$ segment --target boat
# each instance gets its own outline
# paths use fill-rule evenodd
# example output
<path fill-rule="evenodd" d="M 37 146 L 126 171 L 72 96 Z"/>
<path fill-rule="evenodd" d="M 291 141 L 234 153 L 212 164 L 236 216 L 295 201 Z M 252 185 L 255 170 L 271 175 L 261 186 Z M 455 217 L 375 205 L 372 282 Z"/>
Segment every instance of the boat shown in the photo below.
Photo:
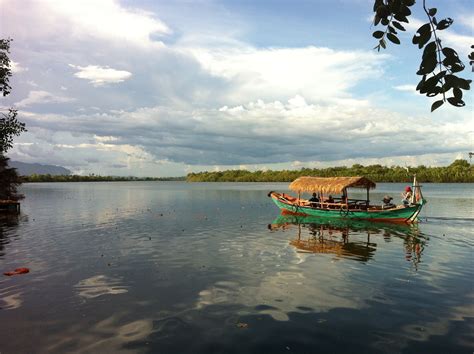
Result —
<path fill-rule="evenodd" d="M 17 214 L 21 213 L 20 212 L 20 204 L 18 201 L 8 200 L 0 200 L 0 213 Z"/>
<path fill-rule="evenodd" d="M 305 215 L 326 218 L 338 218 L 390 222 L 396 222 L 411 223 L 416 222 L 421 209 L 426 202 L 421 193 L 421 188 L 414 175 L 411 199 L 406 204 L 400 205 L 387 204 L 383 205 L 375 205 L 370 203 L 369 192 L 376 187 L 376 183 L 365 177 L 332 177 L 328 178 L 322 177 L 303 176 L 296 179 L 289 185 L 289 189 L 297 193 L 298 197 L 272 191 L 267 194 L 281 210 L 283 214 Z M 352 199 L 347 196 L 349 188 L 360 188 L 367 190 L 367 199 Z M 300 197 L 302 193 L 316 193 L 318 197 L 318 203 Z M 332 198 L 332 194 L 342 194 L 340 198 Z"/>

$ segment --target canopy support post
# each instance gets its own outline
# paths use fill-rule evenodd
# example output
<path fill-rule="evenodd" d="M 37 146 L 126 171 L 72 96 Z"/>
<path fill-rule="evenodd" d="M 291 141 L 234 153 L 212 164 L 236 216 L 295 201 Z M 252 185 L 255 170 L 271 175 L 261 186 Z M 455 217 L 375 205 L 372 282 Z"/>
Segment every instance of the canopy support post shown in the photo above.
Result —
<path fill-rule="evenodd" d="M 367 192 L 366 206 L 368 209 L 369 205 L 369 188 L 367 185 L 367 190 L 366 188 Z"/>

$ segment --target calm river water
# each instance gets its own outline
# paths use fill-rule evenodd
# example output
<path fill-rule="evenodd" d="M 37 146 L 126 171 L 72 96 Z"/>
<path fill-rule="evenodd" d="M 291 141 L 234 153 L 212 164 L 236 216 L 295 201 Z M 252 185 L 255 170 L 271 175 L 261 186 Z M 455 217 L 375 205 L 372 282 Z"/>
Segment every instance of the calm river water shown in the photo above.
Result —
<path fill-rule="evenodd" d="M 472 353 L 474 349 L 474 190 L 472 184 L 425 184 L 423 193 L 428 201 L 417 226 L 403 226 L 384 224 L 331 222 L 279 217 L 279 211 L 267 196 L 269 190 L 286 191 L 287 184 L 241 183 L 128 182 L 122 183 L 52 183 L 23 185 L 22 190 L 26 196 L 19 219 L 0 219 L 0 273 L 20 267 L 30 267 L 30 273 L 11 277 L 0 275 L 0 353 L 62 353 L 66 352 L 101 353 L 135 352 L 152 353 Z M 383 195 L 390 194 L 398 200 L 404 184 L 379 184 L 371 200 L 381 200 Z"/>

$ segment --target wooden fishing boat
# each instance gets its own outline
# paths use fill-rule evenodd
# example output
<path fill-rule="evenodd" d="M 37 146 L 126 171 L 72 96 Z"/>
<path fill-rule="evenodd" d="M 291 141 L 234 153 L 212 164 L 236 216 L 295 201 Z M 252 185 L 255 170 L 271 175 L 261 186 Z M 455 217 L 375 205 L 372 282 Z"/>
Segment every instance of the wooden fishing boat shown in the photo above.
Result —
<path fill-rule="evenodd" d="M 18 201 L 8 200 L 0 200 L 0 213 L 19 214 L 20 212 L 20 204 Z"/>
<path fill-rule="evenodd" d="M 370 203 L 369 194 L 370 189 L 374 189 L 377 185 L 372 181 L 365 177 L 334 177 L 330 178 L 316 177 L 308 177 L 304 176 L 297 179 L 290 184 L 289 189 L 299 194 L 296 198 L 287 194 L 272 191 L 267 194 L 284 213 L 313 216 L 327 218 L 340 218 L 379 221 L 402 222 L 410 223 L 415 222 L 423 206 L 426 202 L 423 198 L 421 192 L 421 187 L 414 176 L 412 196 L 406 205 L 374 205 Z M 349 188 L 362 188 L 367 190 L 367 199 L 349 199 L 347 192 Z M 316 193 L 318 196 L 318 202 L 311 202 L 310 200 L 301 198 L 301 193 Z M 332 198 L 330 194 L 342 194 L 341 198 Z"/>

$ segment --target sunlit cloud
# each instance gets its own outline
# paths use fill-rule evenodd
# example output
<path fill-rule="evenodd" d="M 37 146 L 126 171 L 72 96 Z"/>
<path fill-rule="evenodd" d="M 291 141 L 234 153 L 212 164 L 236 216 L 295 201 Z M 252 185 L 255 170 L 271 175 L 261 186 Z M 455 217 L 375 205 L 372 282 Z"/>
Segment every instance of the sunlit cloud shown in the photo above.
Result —
<path fill-rule="evenodd" d="M 123 70 L 119 70 L 113 69 L 109 67 L 102 67 L 94 65 L 90 65 L 85 67 L 77 66 L 70 64 L 70 67 L 79 70 L 73 75 L 78 78 L 87 80 L 95 86 L 101 86 L 105 84 L 118 83 L 122 82 L 131 77 L 132 73 Z"/>

